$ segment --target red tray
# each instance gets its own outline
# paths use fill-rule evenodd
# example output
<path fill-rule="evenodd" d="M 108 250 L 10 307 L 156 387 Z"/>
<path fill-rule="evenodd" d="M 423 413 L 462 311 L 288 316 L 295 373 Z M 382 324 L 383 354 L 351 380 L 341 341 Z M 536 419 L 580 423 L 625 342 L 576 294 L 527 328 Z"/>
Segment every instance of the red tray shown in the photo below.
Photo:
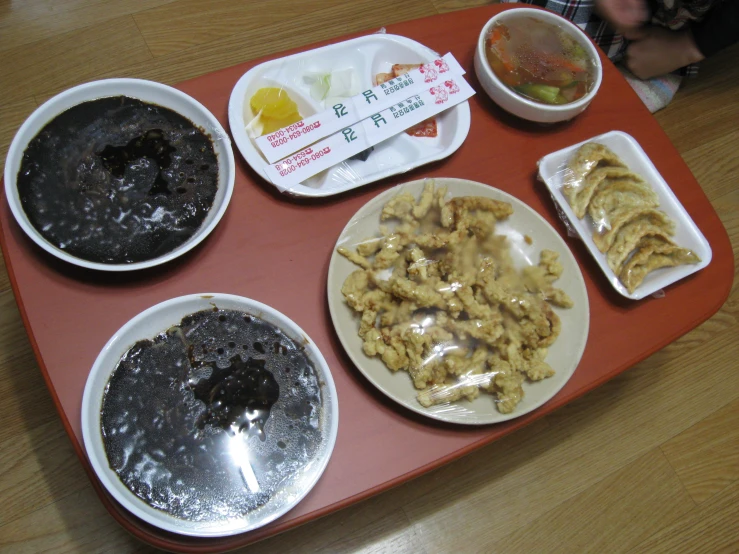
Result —
<path fill-rule="evenodd" d="M 709 318 L 726 301 L 733 280 L 734 260 L 728 236 L 710 203 L 669 139 L 613 65 L 604 59 L 603 85 L 592 105 L 571 123 L 549 126 L 530 125 L 505 114 L 490 101 L 476 82 L 472 62 L 477 35 L 487 19 L 505 7 L 494 5 L 389 26 L 388 32 L 410 37 L 442 53 L 451 51 L 468 71 L 467 78 L 479 93 L 471 99 L 472 124 L 467 140 L 451 158 L 337 197 L 312 202 L 291 200 L 257 177 L 236 152 L 238 169 L 235 192 L 222 222 L 205 242 L 183 258 L 157 269 L 115 275 L 86 271 L 56 260 L 31 242 L 13 220 L 6 201 L 1 203 L 2 246 L 16 298 L 38 361 L 63 422 L 99 496 L 113 516 L 136 537 L 164 549 L 188 552 L 223 551 L 263 539 L 376 494 L 457 458 L 535 420 L 619 374 Z M 582 243 L 567 239 L 584 273 L 590 301 L 591 316 L 589 341 L 579 367 L 564 389 L 542 408 L 511 422 L 474 429 L 442 424 L 417 416 L 392 402 L 368 384 L 345 355 L 333 331 L 326 300 L 326 273 L 334 242 L 348 219 L 373 196 L 400 182 L 428 176 L 465 178 L 487 183 L 515 195 L 543 215 L 564 237 L 565 231 L 543 186 L 535 181 L 536 161 L 543 155 L 616 128 L 636 137 L 713 247 L 713 260 L 707 268 L 667 289 L 665 298 L 634 302 L 621 298 L 610 286 Z M 250 297 L 270 305 L 291 317 L 316 341 L 333 372 L 340 404 L 340 428 L 332 459 L 317 486 L 296 508 L 269 526 L 234 537 L 199 540 L 162 532 L 133 517 L 106 494 L 91 469 L 83 449 L 80 421 L 81 399 L 88 372 L 103 345 L 124 322 L 148 307 L 169 298 L 197 292 L 225 292 Z M 242 74 L 258 63 L 298 51 L 294 50 L 213 73 L 178 85 L 209 108 L 226 126 L 229 94 Z"/>

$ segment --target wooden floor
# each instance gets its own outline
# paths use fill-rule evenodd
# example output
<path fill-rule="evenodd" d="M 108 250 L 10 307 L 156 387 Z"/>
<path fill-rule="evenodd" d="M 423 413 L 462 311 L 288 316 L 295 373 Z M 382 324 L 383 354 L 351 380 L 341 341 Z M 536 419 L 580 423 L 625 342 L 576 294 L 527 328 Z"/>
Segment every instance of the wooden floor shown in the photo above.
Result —
<path fill-rule="evenodd" d="M 332 552 L 739 552 L 739 287 L 735 283 L 730 299 L 714 318 L 618 378 L 537 423 L 448 466 L 373 499 L 247 549 L 254 553 L 327 551 Z M 37 105 L 57 92 L 83 81 L 112 76 L 138 77 L 173 83 L 260 56 L 349 32 L 376 29 L 387 24 L 485 3 L 478 0 L 305 0 L 298 2 L 283 0 L 0 0 L 0 155 L 3 159 L 15 130 Z M 32 354 L 3 265 L 0 260 L 0 550 L 6 552 L 148 552 L 154 550 L 129 536 L 108 514 L 94 494 L 58 418 Z M 735 257 L 739 248 L 739 48 L 734 48 L 706 62 L 698 79 L 685 85 L 672 104 L 656 116 L 705 190 L 731 236 Z"/>

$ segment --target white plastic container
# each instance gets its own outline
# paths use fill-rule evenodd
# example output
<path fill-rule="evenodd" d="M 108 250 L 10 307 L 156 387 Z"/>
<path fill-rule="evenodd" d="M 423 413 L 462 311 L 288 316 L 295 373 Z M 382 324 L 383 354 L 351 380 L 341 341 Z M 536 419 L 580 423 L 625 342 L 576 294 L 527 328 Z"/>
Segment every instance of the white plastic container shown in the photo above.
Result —
<path fill-rule="evenodd" d="M 248 101 L 256 91 L 263 87 L 278 87 L 284 89 L 296 103 L 301 116 L 307 117 L 326 109 L 321 103 L 311 97 L 310 86 L 303 78 L 307 75 L 349 69 L 355 71 L 361 90 L 373 88 L 376 74 L 390 72 L 393 64 L 424 63 L 440 57 L 437 53 L 417 42 L 401 36 L 385 34 L 374 34 L 308 51 L 260 64 L 243 75 L 232 91 L 228 111 L 230 130 L 237 147 L 248 164 L 263 178 L 269 182 L 265 169 L 268 164 L 245 128 L 254 117 Z M 366 161 L 348 160 L 281 192 L 301 197 L 324 197 L 340 193 L 394 175 L 406 172 L 419 166 L 445 158 L 458 149 L 466 138 L 470 125 L 470 109 L 467 101 L 436 116 L 438 137 L 412 137 L 403 132 L 377 145 Z"/>
<path fill-rule="evenodd" d="M 546 185 L 559 209 L 569 220 L 569 226 L 577 232 L 612 285 L 621 295 L 634 300 L 638 300 L 650 295 L 704 268 L 711 262 L 712 250 L 707 240 L 639 144 L 633 137 L 621 131 L 612 131 L 550 154 L 539 160 L 539 177 Z M 609 266 L 605 255 L 599 251 L 592 238 L 596 226 L 588 214 L 582 219 L 578 219 L 561 191 L 568 161 L 579 147 L 587 142 L 595 142 L 605 145 L 621 158 L 631 171 L 643 177 L 657 194 L 659 201 L 659 209 L 666 213 L 676 224 L 675 234 L 672 238 L 675 243 L 694 252 L 701 259 L 699 263 L 659 269 L 649 273 L 633 293 L 629 292 Z"/>

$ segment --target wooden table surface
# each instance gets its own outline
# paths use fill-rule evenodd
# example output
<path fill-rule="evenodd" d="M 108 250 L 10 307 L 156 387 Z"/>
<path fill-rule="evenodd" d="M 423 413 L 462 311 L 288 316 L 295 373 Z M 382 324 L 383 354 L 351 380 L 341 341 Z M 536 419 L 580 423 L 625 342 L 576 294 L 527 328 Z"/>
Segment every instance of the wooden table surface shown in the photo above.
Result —
<path fill-rule="evenodd" d="M 739 296 L 736 283 L 728 302 L 711 320 L 616 379 L 538 422 L 461 460 L 365 502 L 246 549 L 250 552 L 287 551 L 489 552 L 580 551 L 737 551 L 739 547 Z M 284 0 L 254 0 L 250 2 L 178 0 L 27 0 L 19 4 L 1 0 L 0 9 L 0 155 L 3 159 L 13 135 L 25 117 L 46 98 L 79 82 L 111 76 L 138 77 L 173 83 L 264 55 L 354 31 L 481 4 L 475 0 L 410 0 L 400 3 L 387 0 L 308 0 L 298 4 Z M 58 418 L 35 361 L 3 267 L 0 271 L 0 440 L 0 551 L 105 552 L 154 551 L 127 534 L 108 514 L 93 491 Z M 739 133 L 739 69 L 734 62 L 739 50 L 736 46 L 705 63 L 700 78 L 685 85 L 672 104 L 656 117 L 697 177 L 729 232 L 736 257 L 739 242 L 739 192 L 737 184 Z"/>

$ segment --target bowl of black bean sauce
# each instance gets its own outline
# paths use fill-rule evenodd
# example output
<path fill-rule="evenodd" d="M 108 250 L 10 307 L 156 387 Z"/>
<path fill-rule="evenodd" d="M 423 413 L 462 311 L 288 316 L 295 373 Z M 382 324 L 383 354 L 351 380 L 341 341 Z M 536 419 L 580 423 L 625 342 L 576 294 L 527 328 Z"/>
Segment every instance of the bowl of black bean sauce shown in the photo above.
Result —
<path fill-rule="evenodd" d="M 52 98 L 33 113 L 19 130 L 9 150 L 5 172 L 6 196 L 16 220 L 29 237 L 48 252 L 68 262 L 88 268 L 109 271 L 125 271 L 145 268 L 164 263 L 192 249 L 210 233 L 223 215 L 232 194 L 235 172 L 233 154 L 228 137 L 217 119 L 202 105 L 181 91 L 156 83 L 133 79 L 110 79 L 81 85 Z"/>
<path fill-rule="evenodd" d="M 176 298 L 150 308 L 123 326 L 103 349 L 90 374 L 83 397 L 82 422 L 85 447 L 94 470 L 108 491 L 133 514 L 166 530 L 194 536 L 220 536 L 248 531 L 276 519 L 297 504 L 319 479 L 331 455 L 338 426 L 338 403 L 331 373 L 315 344 L 287 317 L 269 307 L 249 299 L 230 295 L 208 294 Z"/>

